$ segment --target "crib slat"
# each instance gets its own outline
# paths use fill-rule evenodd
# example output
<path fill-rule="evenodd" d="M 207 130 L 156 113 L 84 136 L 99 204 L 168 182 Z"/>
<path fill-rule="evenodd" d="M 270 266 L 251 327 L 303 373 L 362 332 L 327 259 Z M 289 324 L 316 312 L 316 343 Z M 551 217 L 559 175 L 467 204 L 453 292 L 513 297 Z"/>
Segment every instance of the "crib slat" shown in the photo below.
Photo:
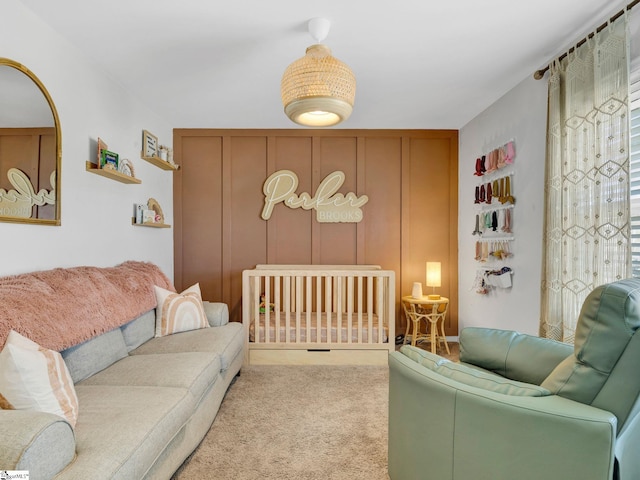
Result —
<path fill-rule="evenodd" d="M 316 320 L 316 343 L 321 343 L 321 328 L 322 306 L 322 280 L 321 282 L 322 277 L 318 276 L 316 279 L 316 300 L 317 304 L 316 313 L 317 311 Z"/>
<path fill-rule="evenodd" d="M 373 281 L 373 276 L 367 276 L 367 306 L 368 326 L 367 339 L 368 343 L 373 343 Z"/>
<path fill-rule="evenodd" d="M 331 325 L 332 297 L 331 293 L 332 289 L 332 280 L 330 276 L 325 276 L 325 305 L 326 331 L 326 343 L 332 343 Z"/>
<path fill-rule="evenodd" d="M 287 343 L 291 343 L 290 329 L 290 325 L 291 299 L 291 277 L 286 275 L 283 279 L 284 285 L 284 302 L 285 324 L 285 338 Z"/>
<path fill-rule="evenodd" d="M 354 293 L 353 280 L 353 276 L 347 276 L 347 314 L 348 336 L 348 343 L 351 344 L 353 343 L 353 337 L 352 333 L 353 331 L 353 297 Z"/>
<path fill-rule="evenodd" d="M 305 298 L 306 318 L 305 322 L 306 328 L 306 334 L 305 338 L 306 342 L 311 342 L 311 335 L 312 313 L 313 306 L 312 293 L 312 276 L 306 276 L 306 294 Z"/>
<path fill-rule="evenodd" d="M 264 327 L 264 342 L 269 344 L 271 340 L 270 337 L 271 311 L 271 276 L 265 276 L 264 293 L 265 324 Z"/>
<path fill-rule="evenodd" d="M 362 335 L 363 321 L 363 314 L 362 310 L 363 300 L 363 277 L 358 275 L 358 290 L 357 305 L 358 327 L 358 344 L 363 343 Z"/>
<path fill-rule="evenodd" d="M 343 285 L 343 276 L 338 276 L 335 280 L 335 288 L 336 317 L 336 321 L 337 325 L 336 332 L 336 340 L 338 344 L 342 343 L 342 319 Z"/>
<path fill-rule="evenodd" d="M 274 311 L 275 328 L 274 337 L 275 342 L 277 343 L 281 342 L 280 333 L 280 329 L 281 295 L 281 276 L 274 276 L 274 302 L 275 306 Z"/>
<path fill-rule="evenodd" d="M 261 277 L 257 276 L 253 278 L 252 286 L 253 290 L 251 291 L 253 302 L 253 313 L 254 335 L 254 341 L 258 342 L 260 341 L 259 336 L 260 314 L 259 306 L 260 304 L 260 292 L 262 291 L 261 284 Z"/>
<path fill-rule="evenodd" d="M 300 336 L 301 324 L 302 301 L 302 277 L 296 275 L 295 279 L 296 301 L 296 307 L 295 311 L 296 315 L 296 319 L 295 342 L 300 344 L 301 340 Z"/>
<path fill-rule="evenodd" d="M 384 300 L 384 289 L 383 289 L 385 281 L 383 278 L 378 277 L 376 280 L 376 312 L 378 320 L 378 336 L 377 343 L 383 343 L 383 322 L 385 317 Z"/>

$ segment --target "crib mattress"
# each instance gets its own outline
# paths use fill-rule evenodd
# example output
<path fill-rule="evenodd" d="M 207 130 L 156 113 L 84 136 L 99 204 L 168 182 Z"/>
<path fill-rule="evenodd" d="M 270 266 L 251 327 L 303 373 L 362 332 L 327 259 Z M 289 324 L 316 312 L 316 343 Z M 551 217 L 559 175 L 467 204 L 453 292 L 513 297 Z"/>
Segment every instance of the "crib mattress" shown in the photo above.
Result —
<path fill-rule="evenodd" d="M 349 335 L 352 343 L 369 343 L 369 321 L 368 316 L 363 317 L 361 341 L 358 337 L 358 320 L 356 315 L 352 315 L 352 326 L 349 330 L 347 314 L 341 314 L 341 325 L 339 329 L 336 314 L 332 314 L 331 323 L 329 330 L 331 341 L 327 342 L 327 314 L 321 314 L 320 343 L 337 343 L 340 334 L 340 343 L 349 343 Z M 302 313 L 300 321 L 300 340 L 296 338 L 296 315 L 291 313 L 289 330 L 290 338 L 290 343 L 318 343 L 317 314 L 313 313 L 308 331 L 306 325 L 306 313 Z M 268 329 L 265 329 L 265 314 L 260 314 L 258 320 L 257 343 L 266 343 L 265 330 L 268 330 L 268 341 L 273 343 L 277 342 L 276 335 L 277 326 L 275 314 L 270 314 Z M 378 343 L 379 334 L 378 315 L 372 314 L 372 343 Z M 282 343 L 286 342 L 286 333 L 285 314 L 280 314 L 279 338 Z M 255 320 L 252 320 L 249 327 L 249 342 L 256 342 L 256 335 Z M 388 343 L 388 325 L 382 324 L 382 337 L 383 343 Z M 307 339 L 307 330 L 309 334 Z"/>

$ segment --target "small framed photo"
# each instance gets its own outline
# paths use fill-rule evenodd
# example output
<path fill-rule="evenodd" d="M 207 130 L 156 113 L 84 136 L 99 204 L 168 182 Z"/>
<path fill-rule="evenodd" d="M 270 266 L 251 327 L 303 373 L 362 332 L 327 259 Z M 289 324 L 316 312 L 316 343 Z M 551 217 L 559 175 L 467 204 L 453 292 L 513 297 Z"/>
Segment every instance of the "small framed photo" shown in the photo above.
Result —
<path fill-rule="evenodd" d="M 118 164 L 119 154 L 106 150 L 102 150 L 101 154 L 100 165 L 100 169 L 107 169 L 118 170 Z"/>
<path fill-rule="evenodd" d="M 143 147 L 142 154 L 143 157 L 157 157 L 159 153 L 158 151 L 159 147 L 158 142 L 158 138 L 146 130 L 143 130 L 143 134 L 142 147 Z"/>

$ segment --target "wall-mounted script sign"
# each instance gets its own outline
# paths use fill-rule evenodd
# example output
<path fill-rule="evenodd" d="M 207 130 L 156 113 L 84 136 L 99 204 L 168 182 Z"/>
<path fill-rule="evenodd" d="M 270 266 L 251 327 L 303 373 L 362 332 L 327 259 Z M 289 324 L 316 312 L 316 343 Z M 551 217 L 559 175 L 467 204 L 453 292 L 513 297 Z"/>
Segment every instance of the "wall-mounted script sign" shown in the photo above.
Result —
<path fill-rule="evenodd" d="M 15 189 L 5 190 L 0 188 L 0 215 L 12 217 L 29 218 L 32 216 L 32 206 L 42 206 L 46 204 L 55 204 L 55 188 L 50 191 L 43 189 L 36 193 L 32 184 L 27 175 L 22 171 L 16 168 L 9 168 L 7 172 L 8 180 Z M 55 186 L 55 179 L 56 171 L 51 174 L 50 181 L 52 186 Z"/>
<path fill-rule="evenodd" d="M 263 186 L 263 191 L 265 195 L 265 202 L 261 216 L 265 221 L 270 218 L 275 205 L 281 202 L 292 209 L 301 208 L 306 210 L 315 209 L 317 221 L 324 223 L 356 223 L 361 221 L 363 217 L 360 207 L 368 202 L 368 197 L 364 195 L 357 197 L 352 191 L 346 194 L 336 193 L 344 183 L 345 175 L 342 171 L 336 171 L 326 176 L 319 185 L 314 196 L 304 192 L 299 195 L 295 193 L 298 183 L 298 177 L 294 172 L 287 170 L 281 170 L 275 172 L 267 178 Z"/>

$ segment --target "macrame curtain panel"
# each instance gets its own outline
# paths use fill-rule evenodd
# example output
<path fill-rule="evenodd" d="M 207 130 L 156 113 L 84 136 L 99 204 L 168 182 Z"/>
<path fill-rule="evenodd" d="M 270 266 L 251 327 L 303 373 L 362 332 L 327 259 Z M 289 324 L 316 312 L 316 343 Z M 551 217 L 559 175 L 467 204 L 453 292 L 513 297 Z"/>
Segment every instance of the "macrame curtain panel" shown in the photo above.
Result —
<path fill-rule="evenodd" d="M 630 276 L 629 141 L 628 92 L 629 49 L 626 13 L 558 62 L 550 64 L 546 171 L 545 186 L 545 219 L 541 316 L 540 335 L 573 344 L 576 324 L 583 301 L 594 287 Z"/>

